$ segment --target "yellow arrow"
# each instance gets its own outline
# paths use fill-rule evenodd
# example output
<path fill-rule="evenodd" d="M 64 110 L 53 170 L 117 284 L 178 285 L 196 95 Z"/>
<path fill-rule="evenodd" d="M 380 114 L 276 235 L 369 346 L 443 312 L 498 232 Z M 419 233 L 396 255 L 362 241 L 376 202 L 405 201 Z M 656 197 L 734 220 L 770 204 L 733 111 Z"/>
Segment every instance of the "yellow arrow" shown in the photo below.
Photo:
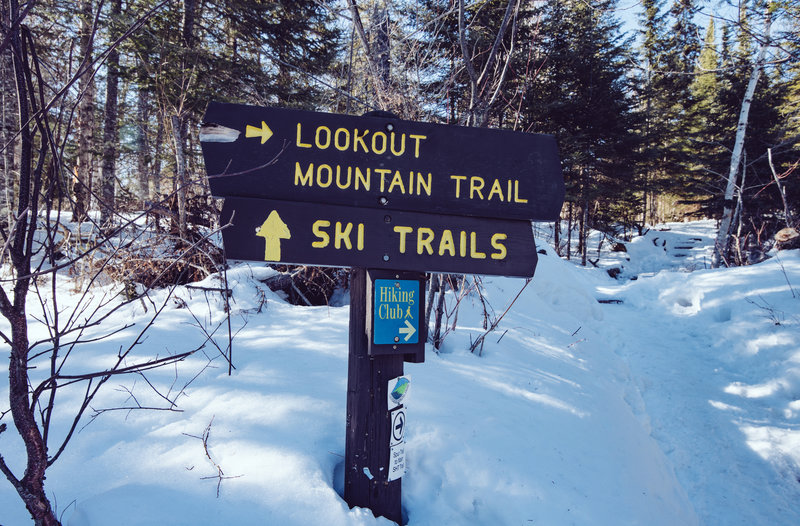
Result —
<path fill-rule="evenodd" d="M 248 138 L 261 137 L 261 144 L 264 144 L 273 134 L 272 130 L 269 127 L 263 120 L 260 128 L 250 125 L 246 125 L 245 136 Z"/>
<path fill-rule="evenodd" d="M 267 218 L 256 232 L 256 236 L 265 238 L 265 261 L 273 261 L 277 262 L 281 260 L 281 256 L 280 239 L 290 239 L 291 235 L 287 225 L 282 220 L 276 210 L 272 210 Z"/>

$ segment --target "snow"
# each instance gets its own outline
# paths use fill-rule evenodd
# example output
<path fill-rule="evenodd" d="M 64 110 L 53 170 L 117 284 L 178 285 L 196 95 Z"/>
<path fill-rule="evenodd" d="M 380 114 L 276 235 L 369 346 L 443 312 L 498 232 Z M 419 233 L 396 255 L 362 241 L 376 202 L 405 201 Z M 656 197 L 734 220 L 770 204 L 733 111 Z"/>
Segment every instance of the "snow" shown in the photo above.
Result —
<path fill-rule="evenodd" d="M 541 237 L 537 273 L 484 344 L 480 356 L 469 352 L 470 343 L 484 331 L 481 301 L 474 292 L 462 300 L 457 329 L 449 333 L 439 354 L 428 346 L 425 363 L 404 366 L 411 379 L 406 438 L 407 472 L 403 479 L 403 508 L 409 525 L 585 525 L 800 524 L 800 252 L 787 250 L 756 266 L 709 270 L 714 224 L 708 221 L 662 225 L 627 243 L 627 252 L 611 252 L 608 240 L 597 255 L 599 268 L 583 268 L 559 258 Z M 177 366 L 147 373 L 147 379 L 162 393 L 178 393 L 179 411 L 109 411 L 83 426 L 48 473 L 46 487 L 66 525 L 369 525 L 392 524 L 363 509 L 349 509 L 342 499 L 347 363 L 348 306 L 302 307 L 290 305 L 259 282 L 274 272 L 266 266 L 240 264 L 227 273 L 232 289 L 233 375 L 217 348 L 208 342 L 202 351 Z M 220 294 L 180 287 L 135 353 L 139 356 L 174 354 L 199 347 L 216 327 L 212 340 L 224 350 L 228 336 Z M 154 312 L 135 302 L 111 316 L 104 329 L 135 323 L 107 340 L 83 344 L 75 349 L 75 371 L 110 363 L 119 346 L 128 347 Z M 92 406 L 97 409 L 159 402 L 159 397 L 140 376 L 112 380 Z M 520 279 L 483 277 L 484 294 L 496 317 L 503 313 L 526 282 Z M 32 523 L 10 484 L 0 483 L 0 525 L 13 526 Z M 23 449 L 8 416 L 9 430 L 0 436 L 0 452 L 17 471 L 24 463 Z M 61 306 L 78 301 L 68 285 L 63 286 Z M 82 392 L 65 391 L 62 404 L 75 404 Z M 60 434 L 70 422 L 64 415 L 53 424 Z M 605 270 L 620 267 L 619 279 L 612 279 Z M 0 385 L 0 400 L 8 400 L 7 385 Z M 113 294 L 114 284 L 93 292 Z M 0 374 L 6 376 L 8 363 L 0 361 Z M 215 276 L 203 284 L 221 286 Z"/>

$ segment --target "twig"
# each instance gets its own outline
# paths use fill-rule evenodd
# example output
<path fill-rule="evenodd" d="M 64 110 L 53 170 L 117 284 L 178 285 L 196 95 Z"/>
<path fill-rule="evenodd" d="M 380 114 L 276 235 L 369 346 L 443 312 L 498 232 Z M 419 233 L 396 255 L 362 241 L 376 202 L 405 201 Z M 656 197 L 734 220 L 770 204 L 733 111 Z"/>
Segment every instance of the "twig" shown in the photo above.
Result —
<path fill-rule="evenodd" d="M 493 321 L 490 327 L 473 342 L 470 347 L 470 352 L 474 352 L 476 348 L 480 345 L 479 357 L 482 355 L 483 344 L 486 336 L 494 330 L 495 330 L 501 321 L 515 303 L 522 293 L 531 282 L 531 278 L 527 278 L 525 283 L 500 316 Z"/>
<path fill-rule="evenodd" d="M 210 453 L 208 441 L 210 436 L 210 432 L 215 416 L 213 416 L 207 427 L 206 427 L 201 436 L 199 436 L 183 433 L 185 436 L 198 439 L 202 441 L 205 455 L 208 460 L 217 471 L 216 475 L 201 477 L 201 480 L 217 479 L 216 495 L 219 499 L 221 484 L 224 479 L 233 479 L 242 477 L 242 475 L 230 476 L 225 476 L 222 468 L 212 457 Z"/>
<path fill-rule="evenodd" d="M 248 174 L 273 165 L 277 162 L 280 156 L 284 153 L 288 146 L 288 141 L 284 140 L 282 148 L 271 160 L 261 165 L 238 172 L 228 173 L 227 170 L 230 166 L 230 162 L 229 162 L 222 174 L 207 175 L 208 180 L 225 177 L 230 177 Z"/>
<path fill-rule="evenodd" d="M 796 299 L 799 297 L 796 293 L 789 279 L 788 275 L 782 262 L 779 257 L 776 256 L 776 260 L 778 263 L 781 269 L 787 283 L 790 289 L 791 295 L 792 293 L 792 298 Z"/>

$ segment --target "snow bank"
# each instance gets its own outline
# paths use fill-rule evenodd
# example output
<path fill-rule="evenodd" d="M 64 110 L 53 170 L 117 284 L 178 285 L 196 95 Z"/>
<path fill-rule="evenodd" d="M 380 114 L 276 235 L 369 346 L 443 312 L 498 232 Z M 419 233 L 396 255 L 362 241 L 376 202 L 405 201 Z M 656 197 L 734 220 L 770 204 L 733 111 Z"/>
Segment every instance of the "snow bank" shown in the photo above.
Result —
<path fill-rule="evenodd" d="M 796 251 L 753 267 L 688 273 L 685 261 L 646 237 L 629 244 L 629 273 L 642 275 L 637 281 L 613 280 L 602 270 L 579 268 L 558 258 L 548 246 L 535 275 L 496 330 L 487 337 L 480 357 L 467 349 L 482 332 L 485 301 L 492 317 L 501 315 L 524 285 L 524 280 L 483 277 L 484 302 L 473 292 L 463 299 L 458 324 L 438 354 L 428 347 L 425 364 L 405 364 L 412 381 L 408 404 L 407 473 L 403 479 L 403 507 L 409 525 L 585 524 L 589 525 L 788 524 L 800 521 L 798 484 L 800 396 L 799 299 L 790 296 L 800 288 L 800 259 Z M 345 426 L 348 307 L 293 307 L 259 283 L 273 271 L 264 266 L 240 266 L 227 273 L 233 289 L 234 373 L 227 376 L 227 364 L 213 344 L 175 368 L 150 373 L 147 379 L 162 392 L 181 392 L 179 412 L 111 411 L 81 430 L 47 477 L 47 488 L 68 526 L 182 524 L 389 525 L 362 508 L 350 510 L 341 498 Z M 224 304 L 218 294 L 183 288 L 138 352 L 178 353 L 201 344 L 205 338 L 195 319 L 214 327 L 222 320 Z M 141 378 L 118 379 L 96 404 L 98 408 L 129 404 L 133 393 L 143 404 L 159 398 Z M 26 524 L 29 520 L 10 484 L 0 485 L 0 525 Z M 23 459 L 21 443 L 9 431 L 0 438 L 0 451 L 17 467 Z M 707 226 L 688 224 L 686 232 L 672 225 L 673 247 L 690 238 L 711 239 Z M 101 364 L 110 346 L 103 342 L 81 346 L 81 361 Z M 110 324 L 144 323 L 148 317 L 140 304 L 120 313 Z M 213 338 L 222 349 L 228 342 L 224 327 Z M 600 304 L 597 299 L 619 299 L 621 304 Z"/>

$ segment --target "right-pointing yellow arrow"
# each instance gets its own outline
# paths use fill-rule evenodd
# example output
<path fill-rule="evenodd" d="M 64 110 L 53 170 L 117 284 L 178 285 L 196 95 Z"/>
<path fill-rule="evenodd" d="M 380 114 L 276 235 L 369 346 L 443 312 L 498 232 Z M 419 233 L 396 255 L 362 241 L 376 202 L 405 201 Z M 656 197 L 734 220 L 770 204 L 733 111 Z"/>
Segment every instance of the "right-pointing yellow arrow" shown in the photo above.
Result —
<path fill-rule="evenodd" d="M 261 129 L 251 125 L 246 125 L 245 136 L 248 138 L 254 138 L 261 137 L 261 144 L 264 144 L 273 134 L 272 130 L 269 127 L 263 120 L 261 123 Z"/>

